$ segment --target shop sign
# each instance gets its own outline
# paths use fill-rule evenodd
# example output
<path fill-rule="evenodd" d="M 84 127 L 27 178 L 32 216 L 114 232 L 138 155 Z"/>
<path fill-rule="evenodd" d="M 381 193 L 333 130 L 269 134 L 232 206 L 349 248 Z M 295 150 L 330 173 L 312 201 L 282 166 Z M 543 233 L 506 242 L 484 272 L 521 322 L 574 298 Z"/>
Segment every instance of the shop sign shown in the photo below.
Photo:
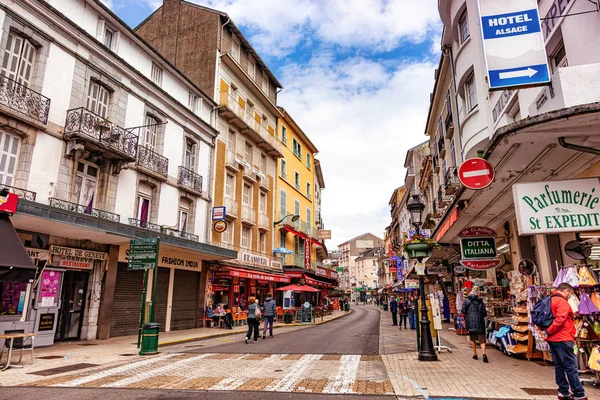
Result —
<path fill-rule="evenodd" d="M 55 319 L 55 314 L 53 313 L 43 313 L 45 314 L 40 314 L 40 318 L 38 326 L 38 331 L 51 331 L 54 329 Z"/>
<path fill-rule="evenodd" d="M 0 213 L 2 213 L 15 214 L 16 212 L 18 201 L 18 195 L 9 192 L 6 196 L 0 196 Z"/>
<path fill-rule="evenodd" d="M 405 283 L 405 288 L 410 289 L 418 289 L 419 287 L 419 280 L 407 279 L 403 282 Z"/>
<path fill-rule="evenodd" d="M 265 268 L 269 268 L 271 265 L 271 261 L 269 258 L 246 252 L 240 251 L 238 254 L 238 260 L 244 263 Z"/>
<path fill-rule="evenodd" d="M 547 43 L 555 29 L 560 23 L 562 21 L 560 17 L 564 15 L 567 11 L 575 2 L 575 0 L 554 0 L 552 5 L 543 19 L 541 24 L 544 37 Z"/>
<path fill-rule="evenodd" d="M 331 230 L 320 230 L 319 229 L 318 234 L 319 239 L 331 239 L 331 234 L 332 236 Z"/>
<path fill-rule="evenodd" d="M 218 220 L 213 223 L 213 230 L 218 233 L 222 233 L 226 230 L 228 226 L 226 221 Z"/>
<path fill-rule="evenodd" d="M 443 275 L 447 274 L 448 270 L 448 268 L 444 266 L 438 266 L 434 267 L 428 267 L 427 270 L 427 274 L 432 275 Z"/>
<path fill-rule="evenodd" d="M 600 178 L 591 178 L 574 180 L 517 184 L 513 185 L 513 194 L 519 232 L 520 235 L 571 232 L 594 231 L 600 229 Z"/>
<path fill-rule="evenodd" d="M 303 277 L 303 273 L 302 272 L 292 271 L 287 271 L 286 270 L 285 275 L 291 278 L 301 278 Z"/>
<path fill-rule="evenodd" d="M 215 221 L 221 221 L 225 220 L 226 211 L 226 207 L 224 206 L 220 206 L 216 207 L 213 207 L 212 212 L 212 220 Z"/>
<path fill-rule="evenodd" d="M 214 272 L 213 273 L 213 279 L 231 279 L 231 275 L 230 275 L 229 271 L 216 271 Z"/>
<path fill-rule="evenodd" d="M 419 231 L 420 235 L 426 238 L 430 238 L 431 236 L 431 231 L 428 229 L 420 229 Z M 416 235 L 416 230 L 409 230 L 407 233 L 407 240 L 411 240 L 413 235 Z"/>
<path fill-rule="evenodd" d="M 161 256 L 159 261 L 159 265 L 163 266 L 172 267 L 183 267 L 191 269 L 200 269 L 200 263 L 196 260 L 191 260 L 182 258 L 165 256 Z"/>
<path fill-rule="evenodd" d="M 33 248 L 25 248 L 28 255 L 32 260 L 49 260 L 50 255 L 50 251 L 46 250 L 42 250 Z"/>
<path fill-rule="evenodd" d="M 408 260 L 404 260 L 403 263 L 403 271 L 405 275 L 408 274 L 409 270 L 409 262 Z"/>
<path fill-rule="evenodd" d="M 240 286 L 238 285 L 233 285 L 233 292 L 235 293 L 239 293 L 240 291 Z"/>
<path fill-rule="evenodd" d="M 92 270 L 92 263 L 90 259 L 77 257 L 66 256 L 59 261 L 59 266 L 66 268 L 79 269 Z"/>
<path fill-rule="evenodd" d="M 268 281 L 288 283 L 290 282 L 290 278 L 287 276 L 280 276 L 268 274 L 264 274 L 259 272 L 248 271 L 244 271 L 235 269 L 231 269 L 229 273 L 233 277 L 237 276 L 243 278 L 247 278 L 255 280 L 259 280 Z M 249 286 L 256 286 L 255 281 L 251 281 Z"/>
<path fill-rule="evenodd" d="M 321 267 L 317 267 L 316 270 L 316 275 L 318 275 L 330 278 L 337 278 L 338 276 L 339 275 L 335 272 L 331 270 Z"/>
<path fill-rule="evenodd" d="M 465 267 L 461 265 L 458 265 L 454 267 L 454 272 L 457 274 L 462 274 L 466 272 L 466 267 Z"/>
<path fill-rule="evenodd" d="M 500 260 L 496 259 L 489 260 L 461 260 L 460 263 L 465 267 L 472 270 L 485 270 L 497 267 L 501 262 Z"/>
<path fill-rule="evenodd" d="M 272 260 L 271 263 L 271 268 L 274 269 L 281 271 L 283 269 L 283 265 L 280 261 Z"/>
<path fill-rule="evenodd" d="M 127 254 L 128 270 L 148 270 L 156 268 L 158 259 L 159 239 L 157 238 L 150 238 L 148 239 L 132 239 L 130 242 L 130 248 Z"/>
<path fill-rule="evenodd" d="M 461 240 L 461 253 L 463 259 L 491 259 L 497 257 L 495 237 L 483 237 L 479 238 L 463 237 Z"/>
<path fill-rule="evenodd" d="M 53 255 L 76 257 L 89 259 L 106 261 L 108 258 L 108 253 L 86 250 L 52 245 L 50 248 L 50 253 Z"/>
<path fill-rule="evenodd" d="M 309 240 L 305 240 L 304 249 L 304 267 L 307 269 L 311 269 L 311 256 L 310 252 L 311 250 L 310 245 L 310 241 Z"/>

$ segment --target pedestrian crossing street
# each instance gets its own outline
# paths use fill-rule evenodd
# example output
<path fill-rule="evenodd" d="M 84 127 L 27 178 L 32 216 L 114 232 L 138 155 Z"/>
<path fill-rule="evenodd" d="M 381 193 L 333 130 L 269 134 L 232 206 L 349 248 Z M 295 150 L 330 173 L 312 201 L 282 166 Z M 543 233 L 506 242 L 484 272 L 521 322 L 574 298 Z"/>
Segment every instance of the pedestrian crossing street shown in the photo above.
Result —
<path fill-rule="evenodd" d="M 394 391 L 380 356 L 374 355 L 290 354 L 234 354 L 212 353 L 203 354 L 169 353 L 136 360 L 130 363 L 115 365 L 34 382 L 27 386 L 44 386 L 63 387 L 165 389 L 221 391 L 251 391 L 296 392 L 334 394 L 370 394 L 393 395 Z"/>

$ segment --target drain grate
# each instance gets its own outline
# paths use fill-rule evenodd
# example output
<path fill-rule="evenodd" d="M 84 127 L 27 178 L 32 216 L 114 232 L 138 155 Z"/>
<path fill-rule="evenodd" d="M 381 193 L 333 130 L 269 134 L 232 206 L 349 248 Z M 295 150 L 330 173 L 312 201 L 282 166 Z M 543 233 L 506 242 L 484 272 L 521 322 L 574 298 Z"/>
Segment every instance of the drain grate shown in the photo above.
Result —
<path fill-rule="evenodd" d="M 556 395 L 557 393 L 556 389 L 551 389 L 531 388 L 519 388 L 528 394 L 531 395 Z"/>
<path fill-rule="evenodd" d="M 80 363 L 76 364 L 70 365 L 67 366 L 42 370 L 30 373 L 30 374 L 35 375 L 46 376 L 55 375 L 68 372 L 99 366 L 98 364 Z"/>
<path fill-rule="evenodd" d="M 50 360 L 63 358 L 63 356 L 59 355 L 51 355 L 47 356 L 35 357 L 38 359 Z"/>

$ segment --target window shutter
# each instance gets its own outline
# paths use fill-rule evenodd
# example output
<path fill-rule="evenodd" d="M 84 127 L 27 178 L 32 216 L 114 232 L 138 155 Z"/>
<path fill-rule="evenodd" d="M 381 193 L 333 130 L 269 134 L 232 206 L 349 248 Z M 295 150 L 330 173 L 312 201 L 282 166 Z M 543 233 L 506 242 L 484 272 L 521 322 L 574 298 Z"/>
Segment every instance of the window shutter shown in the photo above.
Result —
<path fill-rule="evenodd" d="M 17 82 L 27 87 L 29 86 L 33 69 L 35 52 L 35 49 L 28 40 L 23 40 L 23 46 L 20 60 L 19 61 L 19 69 L 17 77 Z"/>
<path fill-rule="evenodd" d="M 14 177 L 16 170 L 20 141 L 18 137 L 0 131 L 0 184 L 4 184 L 12 186 L 14 185 Z"/>
<path fill-rule="evenodd" d="M 104 34 L 105 25 L 105 21 L 99 17 L 97 26 L 96 39 L 99 39 L 97 40 L 102 41 Z"/>
<path fill-rule="evenodd" d="M 23 43 L 23 39 L 15 35 L 9 34 L 6 47 L 5 52 L 2 70 L 2 74 L 6 76 L 11 79 L 16 80 L 19 66 L 19 61 L 21 53 Z"/>

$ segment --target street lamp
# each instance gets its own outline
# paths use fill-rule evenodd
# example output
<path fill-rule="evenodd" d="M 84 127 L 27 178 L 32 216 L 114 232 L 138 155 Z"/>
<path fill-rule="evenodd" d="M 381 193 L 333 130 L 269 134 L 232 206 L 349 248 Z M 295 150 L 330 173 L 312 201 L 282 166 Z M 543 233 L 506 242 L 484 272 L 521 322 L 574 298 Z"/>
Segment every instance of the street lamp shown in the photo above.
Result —
<path fill-rule="evenodd" d="M 420 296 L 422 304 L 421 309 L 420 329 L 421 335 L 421 344 L 418 359 L 421 361 L 436 361 L 438 358 L 433 346 L 433 342 L 430 329 L 430 325 L 431 323 L 428 318 L 428 310 L 426 302 L 424 283 L 424 276 L 419 274 Z M 415 194 L 407 205 L 407 208 L 411 216 L 411 221 L 416 230 L 416 234 L 420 234 L 421 218 L 422 213 L 426 206 L 419 200 L 419 196 Z M 423 257 L 418 257 L 417 259 L 420 264 Z"/>
<path fill-rule="evenodd" d="M 275 226 L 283 222 L 286 218 L 291 216 L 292 218 L 291 217 L 292 222 L 295 222 L 299 220 L 300 216 L 296 214 L 288 214 L 286 215 L 278 221 L 273 223 L 273 226 Z"/>

